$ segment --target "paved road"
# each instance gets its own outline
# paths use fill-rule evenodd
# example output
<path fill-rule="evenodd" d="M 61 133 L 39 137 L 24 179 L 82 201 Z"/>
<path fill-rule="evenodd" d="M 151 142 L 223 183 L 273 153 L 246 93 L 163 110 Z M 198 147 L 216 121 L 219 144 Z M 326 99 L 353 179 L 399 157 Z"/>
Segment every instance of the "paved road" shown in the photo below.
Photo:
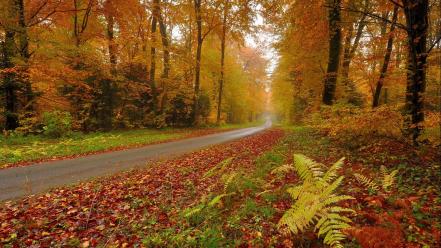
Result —
<path fill-rule="evenodd" d="M 268 123 L 265 126 L 242 129 L 204 136 L 132 149 L 87 156 L 78 158 L 40 163 L 28 166 L 0 170 L 0 201 L 23 197 L 24 196 L 43 192 L 51 188 L 75 183 L 96 177 L 108 175 L 118 172 L 138 167 L 146 166 L 147 162 L 152 160 L 165 159 L 191 152 L 205 147 L 230 141 L 251 135 L 259 132 L 269 127 L 272 124 Z"/>

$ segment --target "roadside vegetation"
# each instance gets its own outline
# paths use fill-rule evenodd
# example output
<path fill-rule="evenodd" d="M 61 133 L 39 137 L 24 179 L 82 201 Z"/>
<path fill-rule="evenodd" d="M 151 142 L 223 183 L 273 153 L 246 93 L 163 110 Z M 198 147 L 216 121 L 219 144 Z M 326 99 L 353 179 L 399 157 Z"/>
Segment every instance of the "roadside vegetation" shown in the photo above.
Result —
<path fill-rule="evenodd" d="M 272 130 L 228 144 L 217 146 L 156 165 L 149 169 L 135 171 L 67 188 L 61 188 L 39 196 L 32 196 L 16 202 L 5 202 L 0 209 L 0 216 L 4 221 L 0 234 L 0 240 L 6 247 L 18 244 L 33 245 L 52 245 L 59 244 L 74 247 L 95 247 L 106 246 L 129 247 L 135 245 L 147 247 L 322 247 L 324 242 L 332 247 L 436 247 L 440 245 L 441 222 L 440 193 L 437 189 L 440 177 L 439 156 L 431 145 L 417 148 L 409 144 L 392 139 L 381 139 L 371 146 L 361 146 L 354 149 L 354 143 L 345 138 L 331 135 L 323 128 L 307 126 L 287 126 Z"/>
<path fill-rule="evenodd" d="M 254 122 L 243 124 L 232 124 L 217 126 L 193 128 L 182 128 L 146 129 L 124 130 L 118 130 L 106 132 L 94 132 L 85 134 L 80 132 L 66 131 L 60 132 L 60 135 L 52 136 L 43 134 L 35 135 L 22 135 L 18 133 L 5 136 L 0 136 L 0 169 L 24 165 L 37 161 L 58 159 L 83 155 L 99 152 L 125 149 L 174 140 L 205 135 L 220 132 L 241 128 L 244 128 L 263 124 L 260 122 Z"/>

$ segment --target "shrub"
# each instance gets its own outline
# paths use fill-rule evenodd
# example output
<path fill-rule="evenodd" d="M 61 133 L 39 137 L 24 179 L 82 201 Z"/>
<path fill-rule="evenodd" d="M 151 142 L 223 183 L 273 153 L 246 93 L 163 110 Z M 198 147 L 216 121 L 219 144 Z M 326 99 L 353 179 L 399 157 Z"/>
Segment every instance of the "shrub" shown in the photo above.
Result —
<path fill-rule="evenodd" d="M 44 128 L 43 126 L 44 134 L 45 135 L 52 138 L 58 138 L 66 135 L 70 133 L 72 128 L 72 118 L 69 112 L 54 111 L 52 112 L 47 112 L 43 113 L 43 120 Z"/>
<path fill-rule="evenodd" d="M 337 105 L 330 107 L 326 106 L 321 109 L 320 115 L 314 114 L 310 119 L 308 123 L 326 132 L 330 136 L 339 141 L 352 148 L 363 146 L 372 143 L 372 140 L 376 138 L 389 138 L 398 139 L 402 138 L 402 134 L 403 118 L 399 111 L 390 107 L 384 106 L 371 110 L 372 109 L 366 110 L 346 105 Z"/>
<path fill-rule="evenodd" d="M 20 135 L 38 134 L 42 132 L 43 130 L 43 126 L 40 119 L 36 114 L 29 112 L 26 113 L 19 116 L 19 120 L 20 126 L 14 132 Z"/>

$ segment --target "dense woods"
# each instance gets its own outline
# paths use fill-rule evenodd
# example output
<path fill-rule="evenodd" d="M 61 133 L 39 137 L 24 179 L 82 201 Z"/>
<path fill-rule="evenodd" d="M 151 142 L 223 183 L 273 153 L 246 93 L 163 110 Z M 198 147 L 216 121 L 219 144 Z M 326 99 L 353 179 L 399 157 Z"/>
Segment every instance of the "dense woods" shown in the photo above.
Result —
<path fill-rule="evenodd" d="M 257 48 L 246 47 L 245 40 L 253 30 L 265 30 L 271 34 L 280 57 L 271 79 L 273 83 L 273 100 L 276 115 L 287 121 L 301 121 L 296 117 L 316 111 L 321 105 L 347 104 L 365 109 L 385 105 L 403 112 L 405 131 L 416 144 L 424 129 L 424 112 L 436 112 L 439 108 L 439 59 L 440 15 L 437 1 L 405 1 L 401 3 L 390 1 L 310 1 L 307 9 L 303 3 L 291 1 L 143 1 L 120 2 L 116 0 L 64 1 L 47 0 L 31 1 L 7 0 L 1 4 L 2 50 L 2 129 L 28 132 L 37 129 L 43 112 L 59 110 L 71 113 L 74 128 L 86 131 L 130 127 L 153 127 L 198 125 L 212 123 L 253 121 L 265 112 L 266 67 L 268 63 Z M 263 15 L 268 20 L 266 25 L 258 25 L 255 20 Z"/>
<path fill-rule="evenodd" d="M 303 122 L 311 121 L 310 114 L 317 112 L 321 104 L 336 105 L 333 110 L 342 111 L 347 107 L 368 111 L 381 107 L 402 113 L 404 134 L 416 143 L 423 134 L 424 126 L 439 128 L 432 118 L 425 119 L 425 114 L 430 117 L 436 115 L 439 121 L 440 101 L 440 1 L 405 1 L 401 2 L 381 1 L 351 1 L 344 3 L 337 1 L 309 1 L 306 12 L 304 3 L 285 1 L 273 3 L 269 11 L 277 7 L 278 14 L 273 22 L 280 39 L 277 45 L 280 56 L 280 60 L 273 76 L 273 98 L 275 111 L 280 119 L 290 122 Z M 270 11 L 267 16 L 274 18 Z M 396 119 L 389 122 L 401 121 Z"/>
<path fill-rule="evenodd" d="M 215 123 L 255 121 L 263 112 L 264 87 L 265 61 L 257 49 L 245 47 L 244 38 L 253 17 L 249 2 L 243 1 L 147 1 L 89 0 L 58 1 L 54 0 L 21 1 L 9 0 L 1 3 L 2 84 L 1 129 L 31 131 L 37 127 L 43 113 L 57 110 L 71 113 L 74 128 L 87 131 L 117 128 L 145 127 L 184 126 Z M 246 65 L 252 60 L 252 67 Z"/>
<path fill-rule="evenodd" d="M 366 248 L 441 247 L 441 0 L 0 0 L 0 167 L 0 247 L 17 247 L 361 247 Z"/>

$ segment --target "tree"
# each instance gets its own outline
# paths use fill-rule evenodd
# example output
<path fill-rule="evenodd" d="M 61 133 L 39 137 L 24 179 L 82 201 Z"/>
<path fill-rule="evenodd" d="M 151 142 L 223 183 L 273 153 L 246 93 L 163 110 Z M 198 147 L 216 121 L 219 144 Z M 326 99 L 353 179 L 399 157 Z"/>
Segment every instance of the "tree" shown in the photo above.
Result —
<path fill-rule="evenodd" d="M 427 56 L 431 49 L 427 50 L 427 35 L 429 23 L 428 17 L 429 9 L 429 0 L 403 0 L 403 6 L 406 19 L 406 24 L 408 36 L 408 43 L 409 47 L 408 60 L 407 85 L 406 90 L 406 114 L 407 127 L 414 143 L 418 145 L 418 138 L 420 135 L 423 128 L 424 114 L 423 110 L 424 102 L 424 95 L 426 84 L 426 72 Z"/>
<path fill-rule="evenodd" d="M 330 4 L 328 16 L 329 30 L 329 54 L 327 71 L 324 80 L 323 103 L 327 105 L 332 105 L 334 100 L 340 62 L 341 46 L 341 15 L 340 17 L 341 1 L 339 0 L 330 0 L 329 3 Z"/>
<path fill-rule="evenodd" d="M 373 98 L 372 107 L 374 108 L 379 106 L 379 103 L 381 91 L 384 84 L 384 81 L 386 77 L 391 56 L 393 45 L 394 35 L 395 25 L 397 21 L 399 8 L 398 6 L 395 6 L 393 12 L 392 22 L 387 43 L 386 52 L 384 58 L 383 64 L 381 68 L 380 75 L 379 79 L 376 86 Z"/>
<path fill-rule="evenodd" d="M 194 109 L 193 107 L 194 114 L 193 112 L 194 123 L 197 124 L 200 112 L 199 114 L 199 105 L 198 100 L 199 102 L 200 86 L 200 76 L 201 64 L 202 48 L 203 42 L 202 29 L 202 25 L 201 4 L 202 0 L 194 0 L 194 7 L 196 19 L 197 33 L 197 43 L 196 56 L 195 65 L 194 98 Z"/>
<path fill-rule="evenodd" d="M 219 4 L 215 4 L 214 6 L 209 6 L 209 2 L 206 2 L 205 10 L 208 13 L 205 13 L 206 19 L 206 27 L 204 32 L 203 29 L 203 12 L 202 0 L 194 0 L 194 6 L 196 26 L 196 49 L 195 64 L 194 87 L 194 105 L 193 112 L 194 124 L 198 125 L 199 123 L 200 110 L 199 106 L 200 88 L 201 61 L 202 57 L 202 49 L 203 43 L 205 39 L 219 24 L 216 14 L 215 14 L 218 10 Z M 211 12 L 209 7 L 212 7 Z"/>
<path fill-rule="evenodd" d="M 29 49 L 29 45 L 28 28 L 26 22 L 24 0 L 15 0 L 15 4 L 18 11 L 18 17 L 19 51 L 24 65 L 22 66 L 21 71 L 22 84 L 24 85 L 25 89 L 26 102 L 25 103 L 25 109 L 32 111 L 33 109 L 33 105 L 34 95 L 29 77 L 28 66 L 29 60 L 31 55 Z"/>
<path fill-rule="evenodd" d="M 219 126 L 221 120 L 222 98 L 224 82 L 225 74 L 225 53 L 226 47 L 227 25 L 227 20 L 229 8 L 230 6 L 228 2 L 226 2 L 228 1 L 224 2 L 223 11 L 222 25 L 221 38 L 221 69 L 219 83 L 218 97 L 217 106 L 217 115 L 216 122 Z"/>
<path fill-rule="evenodd" d="M 115 8 L 114 4 L 112 0 L 106 0 L 104 4 L 104 14 L 106 21 L 107 24 L 106 31 L 108 43 L 108 50 L 110 66 L 110 71 L 112 75 L 116 75 L 117 57 L 117 47 L 115 43 L 115 34 L 114 36 L 115 30 Z"/>
<path fill-rule="evenodd" d="M 19 75 L 16 66 L 12 60 L 17 56 L 16 51 L 15 37 L 17 28 L 18 26 L 16 22 L 18 8 L 17 10 L 16 0 L 7 0 L 5 8 L 6 13 L 3 13 L 6 17 L 4 28 L 5 35 L 2 44 L 2 67 L 3 85 L 2 87 L 5 93 L 5 111 L 6 121 L 5 126 L 6 130 L 14 130 L 19 126 L 18 113 L 18 95 L 17 91 L 19 90 Z"/>

